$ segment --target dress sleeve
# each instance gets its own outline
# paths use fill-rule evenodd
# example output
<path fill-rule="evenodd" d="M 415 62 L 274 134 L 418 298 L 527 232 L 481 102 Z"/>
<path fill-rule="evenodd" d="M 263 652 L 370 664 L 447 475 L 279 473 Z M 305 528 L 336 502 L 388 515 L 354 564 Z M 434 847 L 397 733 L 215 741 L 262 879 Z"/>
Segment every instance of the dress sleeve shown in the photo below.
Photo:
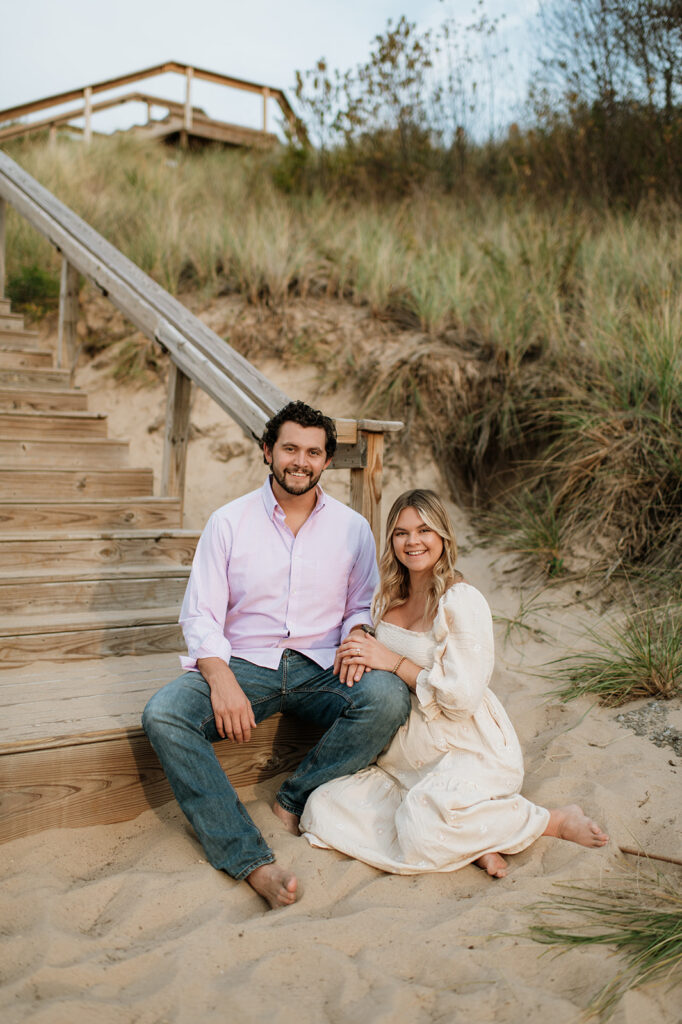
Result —
<path fill-rule="evenodd" d="M 416 694 L 426 719 L 435 718 L 441 713 L 452 719 L 470 717 L 479 707 L 489 683 L 494 665 L 494 642 L 491 612 L 485 598 L 473 587 L 465 583 L 459 583 L 452 586 L 441 599 L 432 630 L 435 642 L 434 661 L 432 668 L 422 670 L 417 678 Z"/>

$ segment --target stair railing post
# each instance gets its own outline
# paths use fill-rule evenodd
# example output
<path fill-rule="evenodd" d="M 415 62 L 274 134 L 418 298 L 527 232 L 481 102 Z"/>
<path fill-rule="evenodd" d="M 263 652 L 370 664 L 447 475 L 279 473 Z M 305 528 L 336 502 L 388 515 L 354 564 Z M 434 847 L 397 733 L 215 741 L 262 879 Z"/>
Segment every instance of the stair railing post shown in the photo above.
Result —
<path fill-rule="evenodd" d="M 57 365 L 60 369 L 65 366 L 73 373 L 75 368 L 77 349 L 78 295 L 79 274 L 77 269 L 70 264 L 64 256 L 62 260 L 60 286 L 58 328 Z"/>
<path fill-rule="evenodd" d="M 264 87 L 262 92 L 263 100 L 263 133 L 267 132 L 267 119 L 268 101 L 270 94 L 268 87 Z"/>
<path fill-rule="evenodd" d="M 84 116 L 85 120 L 84 131 L 84 141 L 86 145 L 90 145 L 92 136 L 92 126 L 91 122 L 92 118 L 92 88 L 89 86 L 84 88 Z"/>
<path fill-rule="evenodd" d="M 184 493 L 187 447 L 189 436 L 191 386 L 191 379 L 171 361 L 169 372 L 163 457 L 160 493 L 165 497 L 179 497 L 182 506 L 184 500 Z"/>
<path fill-rule="evenodd" d="M 0 298 L 4 298 L 5 294 L 5 285 L 6 267 L 5 256 L 6 226 L 6 211 L 7 207 L 5 199 L 0 196 Z"/>
<path fill-rule="evenodd" d="M 369 522 L 375 540 L 378 556 L 380 552 L 381 528 L 381 508 L 384 438 L 383 432 L 360 429 L 357 434 L 366 442 L 366 467 L 351 469 L 350 503 L 352 508 L 362 514 Z"/>
<path fill-rule="evenodd" d="M 188 142 L 188 135 L 191 131 L 193 122 L 191 93 L 193 77 L 193 68 L 187 66 L 185 74 L 185 97 L 184 112 L 183 129 L 181 133 L 181 142 L 184 147 Z"/>

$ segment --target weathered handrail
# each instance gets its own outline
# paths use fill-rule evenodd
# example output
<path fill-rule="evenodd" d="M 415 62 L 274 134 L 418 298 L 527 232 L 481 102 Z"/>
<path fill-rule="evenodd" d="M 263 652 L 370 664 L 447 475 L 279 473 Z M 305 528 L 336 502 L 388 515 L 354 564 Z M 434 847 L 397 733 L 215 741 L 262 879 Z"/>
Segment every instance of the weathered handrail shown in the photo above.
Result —
<path fill-rule="evenodd" d="M 268 418 L 289 401 L 286 395 L 212 330 L 0 150 L 0 297 L 4 296 L 5 206 L 7 201 L 58 249 L 63 259 L 60 295 L 58 363 L 64 362 L 65 349 L 72 361 L 76 346 L 77 277 L 80 273 L 95 285 L 141 332 L 161 345 L 171 358 L 161 488 L 161 494 L 183 497 L 186 455 L 189 431 L 189 400 L 191 381 L 200 387 L 252 437 L 259 437 Z M 402 423 L 345 419 L 336 421 L 340 444 L 333 466 L 351 469 L 351 505 L 368 518 L 378 545 L 381 525 L 380 507 L 384 433 L 401 429 Z"/>
<path fill-rule="evenodd" d="M 261 134 L 267 133 L 267 114 L 268 100 L 272 99 L 278 104 L 292 131 L 302 143 L 307 141 L 305 128 L 295 113 L 283 91 L 275 87 L 242 79 L 175 61 L 168 61 L 161 64 L 22 104 L 0 110 L 0 125 L 7 122 L 15 122 L 18 118 L 76 100 L 83 99 L 83 108 L 65 112 L 37 122 L 6 124 L 5 128 L 0 127 L 0 140 L 40 130 L 52 125 L 64 124 L 77 117 L 85 117 L 84 140 L 89 141 L 92 132 L 91 119 L 94 112 L 139 98 L 151 105 L 181 107 L 184 114 L 183 131 L 191 132 L 195 110 L 191 103 L 191 91 L 193 79 L 198 79 L 240 90 L 260 94 L 263 100 L 263 126 Z M 182 74 L 185 78 L 185 103 L 181 104 L 141 94 L 133 94 L 94 104 L 91 97 L 100 93 L 169 72 Z"/>

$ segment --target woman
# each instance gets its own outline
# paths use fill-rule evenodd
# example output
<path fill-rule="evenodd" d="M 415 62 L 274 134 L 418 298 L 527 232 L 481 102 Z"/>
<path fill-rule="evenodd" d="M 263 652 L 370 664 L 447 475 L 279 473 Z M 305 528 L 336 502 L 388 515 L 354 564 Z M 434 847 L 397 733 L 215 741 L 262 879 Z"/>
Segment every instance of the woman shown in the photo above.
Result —
<path fill-rule="evenodd" d="M 456 570 L 456 540 L 445 508 L 433 491 L 416 489 L 399 496 L 388 515 L 386 545 L 380 564 L 380 583 L 373 605 L 376 634 L 352 635 L 339 647 L 345 663 L 395 672 L 412 691 L 411 715 L 372 767 L 321 786 L 307 801 L 299 827 L 313 845 L 332 847 L 383 870 L 402 874 L 451 871 L 474 862 L 495 877 L 504 877 L 508 867 L 503 855 L 520 852 L 542 835 L 564 838 L 588 847 L 603 847 L 609 837 L 575 805 L 546 811 L 520 796 L 524 767 L 519 742 L 503 707 L 488 687 L 494 664 L 492 616 L 484 597 Z"/>

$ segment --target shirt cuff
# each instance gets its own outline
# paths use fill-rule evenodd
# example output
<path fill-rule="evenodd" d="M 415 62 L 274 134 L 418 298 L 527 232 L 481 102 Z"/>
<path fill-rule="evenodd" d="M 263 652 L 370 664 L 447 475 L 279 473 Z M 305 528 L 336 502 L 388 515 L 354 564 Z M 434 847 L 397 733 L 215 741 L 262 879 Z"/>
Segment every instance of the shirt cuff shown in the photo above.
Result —
<path fill-rule="evenodd" d="M 231 644 L 228 639 L 223 637 L 219 640 L 218 638 L 208 638 L 203 642 L 195 650 L 188 650 L 188 655 L 180 657 L 181 665 L 186 671 L 197 668 L 197 661 L 202 658 L 207 658 L 214 657 L 219 658 L 229 665 L 232 652 Z"/>
<path fill-rule="evenodd" d="M 350 616 L 342 625 L 340 642 L 342 642 L 346 639 L 353 628 L 360 626 L 364 624 L 371 626 L 371 617 L 368 612 L 361 612 Z"/>

